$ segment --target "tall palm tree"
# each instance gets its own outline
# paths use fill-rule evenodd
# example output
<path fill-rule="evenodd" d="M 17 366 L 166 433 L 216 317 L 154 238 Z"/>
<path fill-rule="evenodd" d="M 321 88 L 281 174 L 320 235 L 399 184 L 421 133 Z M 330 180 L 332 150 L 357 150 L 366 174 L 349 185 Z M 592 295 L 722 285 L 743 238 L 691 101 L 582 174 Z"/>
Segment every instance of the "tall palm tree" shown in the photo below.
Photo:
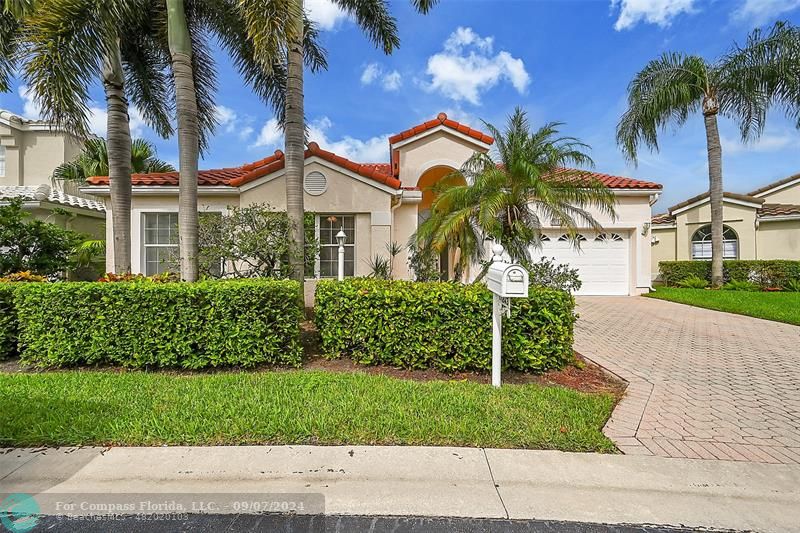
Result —
<path fill-rule="evenodd" d="M 590 166 L 594 164 L 585 151 L 588 146 L 571 137 L 559 136 L 559 123 L 550 123 L 532 132 L 524 110 L 516 108 L 503 131 L 484 121 L 485 126 L 495 139 L 495 147 L 488 153 L 476 152 L 459 170 L 443 178 L 434 188 L 436 196 L 432 204 L 430 218 L 420 225 L 415 236 L 417 247 L 432 247 L 438 252 L 450 246 L 459 250 L 456 269 L 460 276 L 470 264 L 479 262 L 483 257 L 485 239 L 490 238 L 502 243 L 513 261 L 531 262 L 531 248 L 541 247 L 541 228 L 554 222 L 565 229 L 567 234 L 577 238 L 577 229 L 587 226 L 599 230 L 601 226 L 591 213 L 590 208 L 615 217 L 615 199 L 613 193 L 586 171 L 566 169 L 571 166 Z"/>
<path fill-rule="evenodd" d="M 305 126 L 303 84 L 303 60 L 305 51 L 303 45 L 302 24 L 303 0 L 289 0 L 290 4 L 287 36 L 288 40 L 287 59 L 287 82 L 285 116 L 285 170 L 287 212 L 291 225 L 292 237 L 296 252 L 290 256 L 290 271 L 293 278 L 302 282 L 304 277 L 305 252 L 303 225 L 304 209 L 303 186 L 305 138 Z M 383 0 L 333 0 L 336 5 L 354 18 L 374 44 L 382 47 L 384 53 L 389 54 L 399 45 L 396 22 L 389 12 L 387 3 Z M 414 7 L 421 13 L 427 13 L 437 0 L 412 0 Z M 253 28 L 250 32 L 259 32 L 258 28 Z"/>
<path fill-rule="evenodd" d="M 206 43 L 209 35 L 213 35 L 231 55 L 243 76 L 261 98 L 278 111 L 282 118 L 286 85 L 285 51 L 287 19 L 290 9 L 286 0 L 208 0 L 200 2 L 189 0 L 166 0 L 169 53 L 174 81 L 180 158 L 179 203 L 179 233 L 181 278 L 193 282 L 198 276 L 197 256 L 198 228 L 197 201 L 197 162 L 199 153 L 206 145 L 207 137 L 215 125 L 213 102 L 214 76 L 213 62 Z M 306 29 L 302 34 L 304 47 L 311 51 L 306 57 L 306 64 L 313 70 L 326 67 L 324 51 L 316 42 L 317 31 L 300 13 Z M 258 28 L 259 33 L 256 39 L 249 32 L 250 28 Z"/>
<path fill-rule="evenodd" d="M 704 120 L 708 163 L 712 237 L 712 287 L 720 287 L 723 281 L 723 198 L 722 153 L 718 128 L 718 115 L 737 121 L 743 142 L 753 140 L 763 134 L 767 112 L 771 106 L 778 105 L 800 126 L 800 29 L 787 23 L 778 21 L 766 34 L 757 28 L 749 36 L 744 46 L 736 46 L 716 61 L 708 61 L 702 57 L 677 53 L 667 53 L 649 63 L 635 77 L 628 87 L 628 108 L 617 126 L 617 142 L 626 157 L 636 164 L 639 145 L 643 144 L 653 150 L 658 150 L 658 133 L 672 122 L 682 126 L 693 113 L 701 112 Z"/>
<path fill-rule="evenodd" d="M 24 76 L 40 105 L 43 117 L 80 138 L 89 138 L 89 86 L 98 79 L 102 82 L 107 106 L 107 145 L 114 237 L 114 263 L 116 272 L 130 272 L 131 140 L 129 122 L 129 96 L 142 112 L 146 121 L 163 137 L 171 134 L 168 78 L 164 75 L 165 59 L 153 38 L 153 4 L 148 0 L 111 0 L 99 3 L 91 0 L 38 0 L 28 15 L 21 31 L 20 45 Z"/>
<path fill-rule="evenodd" d="M 92 138 L 86 141 L 82 150 L 76 158 L 60 165 L 53 172 L 52 179 L 58 181 L 69 181 L 81 183 L 91 176 L 105 176 L 109 174 L 108 149 L 106 140 L 102 138 Z M 131 150 L 131 171 L 135 173 L 174 172 L 174 167 L 168 163 L 159 159 L 154 145 L 145 139 L 137 138 L 132 141 Z"/>

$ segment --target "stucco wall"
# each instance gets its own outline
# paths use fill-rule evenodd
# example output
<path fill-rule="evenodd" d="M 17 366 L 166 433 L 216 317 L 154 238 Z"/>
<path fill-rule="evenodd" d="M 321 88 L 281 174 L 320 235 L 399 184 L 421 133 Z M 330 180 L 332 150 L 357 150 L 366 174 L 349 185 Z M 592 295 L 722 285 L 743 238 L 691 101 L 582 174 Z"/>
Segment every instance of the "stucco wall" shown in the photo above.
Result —
<path fill-rule="evenodd" d="M 400 178 L 404 187 L 416 187 L 420 176 L 428 169 L 437 166 L 447 166 L 458 169 L 478 150 L 484 150 L 480 145 L 465 140 L 444 131 L 438 131 L 402 146 L 398 149 L 400 156 Z"/>
<path fill-rule="evenodd" d="M 49 183 L 53 171 L 58 165 L 75 157 L 80 150 L 80 143 L 73 137 L 63 133 L 46 131 L 22 130 L 3 125 L 0 128 L 0 141 L 6 148 L 6 175 L 0 178 L 0 185 L 36 185 Z"/>
<path fill-rule="evenodd" d="M 761 196 L 767 203 L 800 204 L 800 180 L 799 182 L 785 188 L 769 194 Z"/>
<path fill-rule="evenodd" d="M 667 228 L 661 229 L 651 228 L 652 236 L 658 239 L 657 243 L 651 245 L 651 263 L 652 279 L 656 279 L 659 273 L 659 261 L 672 261 L 676 260 L 676 228 Z"/>
<path fill-rule="evenodd" d="M 735 231 L 739 240 L 739 259 L 756 259 L 756 248 L 755 227 L 756 209 L 726 202 L 723 206 L 723 223 Z M 691 260 L 691 239 L 695 231 L 704 225 L 709 224 L 711 220 L 710 203 L 702 205 L 676 215 L 677 235 L 676 249 L 677 253 L 677 260 Z"/>
<path fill-rule="evenodd" d="M 761 221 L 757 233 L 757 246 L 759 259 L 791 259 L 800 260 L 800 220 L 794 220 L 790 221 L 779 221 L 769 222 Z"/>

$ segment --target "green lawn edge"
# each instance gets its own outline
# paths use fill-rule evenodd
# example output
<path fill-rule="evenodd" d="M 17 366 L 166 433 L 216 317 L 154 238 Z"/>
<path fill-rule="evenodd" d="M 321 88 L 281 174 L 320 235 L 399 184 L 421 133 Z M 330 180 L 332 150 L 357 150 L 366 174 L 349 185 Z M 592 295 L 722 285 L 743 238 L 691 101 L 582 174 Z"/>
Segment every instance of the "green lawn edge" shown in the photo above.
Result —
<path fill-rule="evenodd" d="M 601 432 L 616 402 L 611 394 L 588 394 L 557 386 L 505 385 L 499 390 L 484 384 L 459 381 L 418 382 L 362 373 L 336 373 L 317 371 L 240 372 L 198 375 L 136 372 L 107 372 L 77 370 L 62 372 L 0 374 L 0 447 L 47 446 L 265 445 L 270 444 L 361 445 L 419 445 L 546 449 L 589 452 L 615 452 L 615 445 Z"/>
<path fill-rule="evenodd" d="M 663 300 L 762 319 L 796 325 L 800 325 L 800 293 L 790 292 L 760 292 L 694 289 L 659 287 L 653 292 L 643 295 L 646 297 Z"/>

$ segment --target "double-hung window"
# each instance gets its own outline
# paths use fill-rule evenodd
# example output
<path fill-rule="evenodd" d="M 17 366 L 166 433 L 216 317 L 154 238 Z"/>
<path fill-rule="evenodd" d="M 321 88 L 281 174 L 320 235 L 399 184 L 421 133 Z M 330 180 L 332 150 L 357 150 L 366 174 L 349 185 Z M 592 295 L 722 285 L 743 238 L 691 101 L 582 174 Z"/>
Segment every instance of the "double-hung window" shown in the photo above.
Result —
<path fill-rule="evenodd" d="M 336 237 L 340 230 L 344 231 L 346 238 L 344 248 L 345 253 L 344 264 L 344 276 L 355 276 L 355 250 L 356 236 L 354 215 L 318 215 L 318 222 L 320 251 L 318 265 L 319 277 L 338 277 L 338 244 Z"/>
<path fill-rule="evenodd" d="M 178 234 L 178 212 L 154 212 L 143 214 L 142 224 L 143 230 L 143 246 L 144 274 L 150 276 L 174 269 L 179 257 Z"/>
<path fill-rule="evenodd" d="M 6 149 L 4 146 L 0 146 L 0 177 L 5 177 L 6 175 Z"/>

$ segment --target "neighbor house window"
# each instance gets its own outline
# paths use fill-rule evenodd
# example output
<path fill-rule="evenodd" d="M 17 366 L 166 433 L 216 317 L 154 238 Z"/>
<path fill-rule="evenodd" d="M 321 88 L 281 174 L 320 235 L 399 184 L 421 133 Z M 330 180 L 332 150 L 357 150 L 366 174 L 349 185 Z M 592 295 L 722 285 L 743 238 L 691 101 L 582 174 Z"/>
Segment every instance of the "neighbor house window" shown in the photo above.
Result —
<path fill-rule="evenodd" d="M 336 238 L 337 233 L 342 230 L 346 233 L 345 249 L 344 276 L 355 276 L 355 244 L 356 240 L 355 223 L 355 215 L 320 215 L 318 219 L 320 252 L 319 257 L 319 277 L 338 277 L 338 244 Z"/>
<path fill-rule="evenodd" d="M 4 146 L 0 146 L 0 177 L 5 177 L 6 173 L 6 149 Z"/>
<path fill-rule="evenodd" d="M 143 220 L 144 273 L 148 276 L 158 274 L 173 269 L 179 257 L 178 234 L 178 212 L 162 213 L 143 213 Z"/>
<path fill-rule="evenodd" d="M 692 238 L 691 251 L 693 260 L 710 260 L 712 256 L 711 225 L 707 225 L 698 229 L 694 234 Z M 723 226 L 723 259 L 736 259 L 738 256 L 738 238 L 735 232 L 729 226 Z"/>

